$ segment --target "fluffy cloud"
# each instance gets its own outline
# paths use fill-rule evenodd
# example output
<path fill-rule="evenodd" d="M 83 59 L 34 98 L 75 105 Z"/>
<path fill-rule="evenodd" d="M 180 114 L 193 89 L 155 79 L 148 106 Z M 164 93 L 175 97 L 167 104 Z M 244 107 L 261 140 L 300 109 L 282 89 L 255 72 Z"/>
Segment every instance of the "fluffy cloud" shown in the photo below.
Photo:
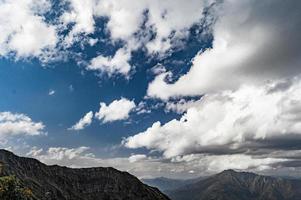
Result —
<path fill-rule="evenodd" d="M 180 0 L 154 1 L 147 0 L 137 1 L 119 0 L 105 0 L 101 1 L 95 1 L 95 9 L 89 8 L 89 17 L 93 11 L 95 17 L 107 17 L 108 21 L 106 27 L 113 41 L 123 41 L 126 45 L 117 51 L 113 57 L 105 57 L 101 55 L 92 59 L 88 69 L 93 70 L 99 70 L 110 73 L 118 72 L 127 76 L 131 68 L 129 62 L 131 58 L 131 53 L 141 47 L 145 48 L 149 54 L 157 54 L 161 55 L 166 53 L 173 47 L 177 45 L 181 39 L 186 38 L 189 34 L 189 29 L 195 24 L 199 23 L 203 17 L 203 9 L 211 4 L 214 1 L 207 1 L 191 0 L 187 3 Z M 90 18 L 87 18 L 85 24 L 93 25 Z"/>
<path fill-rule="evenodd" d="M 206 95 L 202 99 L 196 106 L 189 108 L 179 121 L 175 119 L 163 125 L 158 121 L 145 131 L 128 138 L 124 141 L 125 145 L 130 148 L 135 148 L 144 147 L 157 150 L 163 152 L 164 156 L 168 158 L 180 155 L 184 155 L 194 153 L 214 153 L 247 152 L 254 151 L 259 148 L 280 148 L 284 143 L 284 139 L 292 138 L 298 141 L 301 141 L 301 111 L 300 113 L 301 103 L 300 99 L 301 91 L 301 82 L 298 77 L 293 80 L 285 80 L 277 82 L 271 82 L 260 87 L 250 86 L 246 85 L 235 91 L 226 91 L 219 93 Z M 280 139 L 283 139 L 282 143 L 278 144 Z M 282 87 L 282 85 L 287 85 L 287 87 Z M 288 81 L 290 84 L 284 84 Z"/>
<path fill-rule="evenodd" d="M 65 39 L 65 43 L 69 46 L 76 40 L 78 35 L 82 33 L 85 34 L 93 33 L 95 28 L 94 27 L 95 22 L 94 21 L 93 13 L 93 9 L 95 6 L 95 1 L 93 0 L 87 0 L 83 1 L 79 0 L 67 0 L 69 6 L 69 10 L 64 12 L 63 14 L 60 18 L 61 22 L 66 26 L 69 24 L 73 23 L 75 24 Z"/>
<path fill-rule="evenodd" d="M 155 33 L 155 37 L 144 44 L 150 53 L 164 52 L 170 49 L 174 40 L 185 37 L 188 33 L 188 29 L 194 24 L 200 21 L 203 16 L 202 12 L 205 6 L 209 5 L 211 1 L 190 0 L 189 2 L 184 2 L 180 0 L 154 1 L 145 0 L 141 1 L 135 1 L 130 3 L 126 0 L 118 1 L 117 0 L 109 1 L 99 1 L 96 10 L 97 15 L 103 16 L 107 16 L 109 19 L 107 26 L 112 38 L 126 40 L 133 37 L 135 33 L 139 32 L 143 24 L 144 20 L 146 20 L 145 26 L 144 28 Z"/>
<path fill-rule="evenodd" d="M 10 136 L 23 135 L 31 135 L 29 136 L 39 135 L 43 133 L 44 126 L 42 122 L 36 122 L 32 121 L 32 119 L 27 116 L 23 114 L 7 112 L 0 112 L 0 137 Z"/>
<path fill-rule="evenodd" d="M 95 115 L 100 121 L 101 119 L 104 123 L 119 120 L 123 120 L 128 119 L 130 113 L 136 106 L 134 102 L 124 98 L 119 99 L 121 100 L 115 100 L 111 103 L 108 105 L 102 102 L 101 101 L 100 106 L 99 113 L 98 111 Z"/>
<path fill-rule="evenodd" d="M 5 56 L 11 52 L 15 53 L 17 57 L 40 56 L 45 50 L 49 49 L 54 48 L 58 40 L 56 30 L 54 26 L 46 23 L 43 14 L 50 9 L 50 2 L 47 0 L 5 0 L 0 2 L 0 55 Z"/>
<path fill-rule="evenodd" d="M 214 14 L 219 17 L 213 28 L 213 47 L 197 54 L 192 61 L 192 66 L 188 73 L 182 76 L 175 83 L 169 83 L 165 82 L 166 76 L 171 76 L 171 72 L 166 72 L 157 76 L 153 82 L 149 85 L 148 92 L 148 96 L 164 99 L 180 96 L 205 94 L 204 93 L 221 91 L 227 89 L 236 89 L 243 83 L 255 84 L 259 85 L 268 80 L 276 80 L 280 78 L 289 78 L 300 73 L 301 55 L 300 35 L 301 15 L 299 11 L 301 6 L 299 1 L 288 1 L 284 2 L 280 0 L 272 1 L 260 1 L 258 0 L 248 1 L 227 0 L 220 4 L 217 4 Z"/>
<path fill-rule="evenodd" d="M 32 147 L 31 150 L 25 155 L 36 158 L 45 163 L 51 165 L 55 164 L 59 164 L 65 166 L 71 166 L 76 167 L 77 164 L 81 164 L 80 163 L 75 163 L 78 159 L 87 158 L 91 158 L 95 157 L 91 154 L 87 153 L 86 152 L 91 149 L 88 147 L 83 146 L 76 148 L 56 147 L 51 147 L 46 150 L 48 151 L 44 151 L 42 148 Z"/>
<path fill-rule="evenodd" d="M 90 112 L 86 113 L 84 117 L 80 119 L 77 123 L 70 128 L 68 129 L 71 130 L 81 130 L 88 126 L 92 123 L 93 113 L 91 110 Z"/>
<path fill-rule="evenodd" d="M 113 57 L 98 56 L 92 59 L 90 63 L 87 67 L 88 70 L 97 70 L 102 72 L 106 72 L 110 77 L 114 74 L 119 73 L 124 75 L 127 76 L 131 69 L 129 62 L 131 58 L 131 53 L 126 50 L 127 49 L 122 48 L 117 51 Z"/>
<path fill-rule="evenodd" d="M 67 49 L 78 42 L 84 41 L 93 45 L 98 40 L 91 40 L 90 36 L 97 30 L 95 19 L 106 18 L 105 31 L 109 33 L 109 37 L 111 43 L 122 42 L 123 46 L 111 56 L 105 56 L 100 54 L 89 62 L 87 69 L 92 70 L 99 70 L 110 75 L 117 73 L 127 76 L 133 67 L 130 64 L 132 52 L 141 49 L 145 50 L 152 55 L 163 55 L 174 47 L 179 45 L 183 39 L 189 35 L 189 29 L 194 25 L 200 23 L 203 17 L 203 10 L 214 2 L 213 0 L 207 0 L 203 1 L 195 0 L 191 0 L 187 3 L 180 0 L 168 0 L 163 2 L 158 0 L 147 0 L 135 1 L 123 0 L 119 1 L 115 0 L 88 0 L 84 1 L 78 0 L 67 0 L 59 3 L 48 0 L 44 0 L 40 1 L 36 0 L 4 0 L 0 6 L 0 55 L 4 56 L 8 55 L 12 52 L 16 54 L 17 58 L 30 57 L 34 56 L 46 60 L 53 57 L 59 57 L 58 51 Z M 54 18 L 46 19 L 50 11 Z M 59 11 L 52 9 L 59 5 Z"/>
<path fill-rule="evenodd" d="M 300 49 L 300 28 L 301 21 L 299 10 L 301 3 L 293 1 L 245 1 L 227 0 L 215 5 L 213 14 L 217 16 L 217 20 L 213 27 L 213 48 L 198 53 L 193 59 L 191 69 L 177 80 L 173 82 L 168 81 L 172 74 L 168 71 L 161 71 L 150 84 L 147 92 L 148 96 L 166 101 L 166 110 L 171 110 L 180 113 L 185 112 L 180 119 L 175 119 L 163 124 L 156 122 L 146 130 L 123 140 L 123 144 L 129 148 L 148 148 L 151 152 L 157 151 L 162 153 L 165 158 L 194 166 L 205 167 L 205 171 L 218 171 L 229 168 L 248 170 L 256 169 L 271 172 L 271 168 L 282 173 L 290 167 L 295 171 L 300 171 L 300 157 L 292 155 L 299 155 L 301 136 L 301 126 L 300 97 L 301 89 L 300 66 L 301 62 Z M 204 95 L 199 101 L 174 100 L 184 96 L 195 96 Z M 192 166 L 191 170 L 195 171 Z"/>

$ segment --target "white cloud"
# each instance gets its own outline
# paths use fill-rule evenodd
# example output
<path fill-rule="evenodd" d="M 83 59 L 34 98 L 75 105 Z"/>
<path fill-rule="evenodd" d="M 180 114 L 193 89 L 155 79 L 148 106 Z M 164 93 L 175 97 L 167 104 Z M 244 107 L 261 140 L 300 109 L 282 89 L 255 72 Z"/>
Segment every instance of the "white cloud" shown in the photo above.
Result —
<path fill-rule="evenodd" d="M 50 23 L 46 17 L 47 12 L 51 11 L 53 2 L 49 0 L 4 0 L 0 5 L 0 55 L 5 56 L 10 55 L 11 52 L 16 53 L 17 58 L 32 57 L 38 57 L 43 61 L 47 61 L 54 57 L 61 57 L 58 53 L 59 49 L 65 50 L 77 42 L 86 41 L 93 46 L 100 38 L 90 38 L 98 27 L 95 27 L 95 19 L 103 18 L 107 18 L 106 29 L 110 34 L 110 38 L 112 43 L 123 41 L 124 45 L 114 55 L 108 56 L 99 55 L 95 58 L 91 60 L 90 64 L 87 68 L 91 70 L 99 70 L 110 75 L 117 73 L 127 76 L 133 67 L 130 63 L 133 51 L 135 51 L 139 48 L 146 49 L 149 54 L 158 54 L 163 55 L 179 43 L 181 39 L 186 38 L 189 34 L 189 29 L 203 18 L 203 9 L 210 4 L 213 0 L 207 0 L 203 1 L 195 0 L 190 0 L 189 3 L 178 0 L 168 0 L 163 2 L 158 0 L 153 1 L 149 0 L 134 1 L 124 0 L 88 0 L 84 1 L 78 0 L 67 0 L 63 2 L 62 14 L 57 18 L 51 19 Z"/>
<path fill-rule="evenodd" d="M 33 56 L 37 57 L 43 54 L 44 50 L 50 49 L 55 47 L 58 39 L 55 27 L 46 23 L 44 17 L 41 15 L 50 9 L 50 2 L 46 0 L 5 0 L 0 3 L 0 55 L 5 56 L 9 54 L 10 52 L 14 52 L 18 58 L 23 57 L 28 57 Z"/>
<path fill-rule="evenodd" d="M 86 113 L 84 117 L 80 119 L 77 123 L 70 128 L 68 129 L 71 130 L 81 130 L 88 126 L 92 123 L 93 113 L 91 110 L 90 112 Z"/>
<path fill-rule="evenodd" d="M 45 153 L 43 149 L 39 149 L 36 147 L 31 148 L 31 150 L 25 155 L 33 157 L 40 159 L 43 162 L 45 162 L 49 164 L 56 164 L 61 161 L 67 161 L 67 162 L 73 159 L 77 158 L 81 156 L 86 156 L 82 154 L 91 148 L 83 146 L 81 147 L 76 148 L 56 147 L 50 147 Z"/>
<path fill-rule="evenodd" d="M 65 13 L 62 17 L 63 21 L 76 23 L 75 27 L 85 25 L 81 30 L 86 34 L 93 32 L 94 22 L 93 17 L 107 17 L 109 22 L 105 25 L 109 32 L 112 41 L 122 41 L 126 44 L 116 52 L 114 56 L 106 56 L 100 55 L 91 60 L 90 64 L 86 69 L 93 70 L 98 70 L 106 72 L 110 75 L 117 73 L 127 76 L 133 67 L 129 64 L 132 52 L 141 47 L 145 48 L 149 54 L 156 54 L 163 55 L 179 43 L 180 39 L 186 38 L 189 34 L 189 28 L 200 21 L 203 16 L 203 10 L 206 6 L 210 5 L 212 1 L 207 1 L 191 0 L 187 3 L 180 0 L 155 1 L 145 0 L 140 1 L 116 0 L 108 0 L 96 1 L 90 0 L 84 3 L 84 6 L 79 6 L 78 0 L 71 0 L 72 4 L 78 5 L 81 9 L 74 9 L 70 12 Z M 79 18 L 79 13 L 84 13 Z M 86 30 L 86 26 L 90 27 Z M 95 7 L 92 6 L 95 2 Z"/>
<path fill-rule="evenodd" d="M 56 91 L 52 89 L 50 90 L 49 90 L 48 94 L 49 96 L 53 96 L 56 92 Z"/>
<path fill-rule="evenodd" d="M 246 151 L 258 148 L 259 142 L 269 146 L 273 145 L 273 140 L 279 138 L 297 138 L 301 136 L 301 114 L 300 110 L 301 106 L 301 102 L 300 98 L 301 92 L 301 79 L 297 78 L 293 80 L 286 80 L 291 83 L 286 87 L 278 87 L 286 81 L 275 82 L 271 82 L 260 87 L 246 85 L 235 91 L 226 91 L 219 93 L 205 95 L 198 104 L 188 109 L 186 113 L 182 116 L 180 120 L 172 120 L 163 125 L 158 121 L 145 131 L 128 138 L 124 142 L 126 147 L 133 148 L 145 147 L 163 152 L 165 157 L 170 158 L 175 156 L 196 153 L 217 152 L 222 150 L 226 153 L 238 150 Z"/>
<path fill-rule="evenodd" d="M 213 28 L 213 47 L 197 54 L 192 61 L 191 69 L 184 75 L 174 82 L 169 83 L 165 80 L 173 76 L 171 72 L 162 70 L 150 84 L 147 93 L 149 97 L 171 100 L 166 103 L 166 109 L 175 111 L 179 113 L 186 112 L 180 119 L 174 119 L 164 124 L 157 122 L 146 130 L 124 140 L 123 144 L 129 148 L 148 148 L 151 152 L 158 151 L 166 158 L 176 161 L 181 158 L 183 162 L 190 165 L 190 170 L 194 170 L 192 166 L 204 167 L 206 171 L 220 171 L 224 169 L 233 168 L 244 170 L 261 170 L 265 172 L 275 170 L 286 171 L 291 166 L 292 170 L 300 171 L 300 166 L 294 162 L 299 162 L 299 158 L 290 156 L 296 154 L 295 149 L 301 147 L 297 144 L 301 138 L 301 117 L 300 106 L 301 80 L 300 76 L 301 52 L 300 43 L 301 39 L 300 30 L 301 19 L 299 10 L 301 3 L 293 1 L 285 2 L 279 0 L 271 1 L 249 1 L 227 0 L 215 6 L 213 14 L 219 17 Z M 205 95 L 201 100 L 195 102 L 182 100 L 173 101 L 177 98 L 185 96 Z M 290 37 L 284 37 L 287 33 Z M 279 150 L 275 154 L 275 149 Z"/>
<path fill-rule="evenodd" d="M 90 46 L 94 46 L 98 41 L 98 39 L 92 38 L 90 38 L 88 42 Z"/>
<path fill-rule="evenodd" d="M 107 106 L 105 103 L 101 102 L 99 112 L 96 113 L 95 116 L 97 118 L 105 123 L 108 122 L 110 122 L 118 120 L 124 120 L 129 118 L 129 115 L 130 113 L 136 106 L 134 102 L 124 98 L 119 99 L 121 100 L 115 100 Z"/>
<path fill-rule="evenodd" d="M 112 76 L 114 74 L 119 73 L 124 75 L 127 76 L 131 69 L 129 62 L 131 58 L 131 53 L 126 50 L 127 49 L 122 48 L 117 51 L 113 57 L 107 56 L 109 57 L 101 56 L 101 55 L 96 57 L 92 59 L 90 63 L 87 67 L 88 70 L 99 70 L 99 71 L 108 73 L 109 76 Z"/>
<path fill-rule="evenodd" d="M 273 168 L 272 166 L 274 163 L 287 161 L 287 159 L 271 158 L 258 158 L 247 155 L 240 154 L 230 155 L 195 155 L 191 154 L 186 156 L 176 157 L 172 159 L 172 162 L 182 162 L 189 163 L 193 165 L 192 169 L 196 169 L 198 165 L 201 169 L 205 169 L 206 173 L 218 173 L 224 170 L 230 169 L 239 170 L 248 170 L 255 171 L 272 170 Z M 191 172 L 196 170 L 190 170 Z"/>
<path fill-rule="evenodd" d="M 96 16 L 107 16 L 109 19 L 107 26 L 113 40 L 117 40 L 120 39 L 126 41 L 135 37 L 135 33 L 142 31 L 153 31 L 155 36 L 152 40 L 145 38 L 146 41 L 142 41 L 147 49 L 149 53 L 163 53 L 171 48 L 174 41 L 187 36 L 189 28 L 194 24 L 200 21 L 203 16 L 203 8 L 207 6 L 213 1 L 206 1 L 192 0 L 188 1 L 174 0 L 161 1 L 157 0 L 152 0 L 132 1 L 129 4 L 129 0 L 105 0 L 103 1 L 98 1 L 98 3 L 95 10 Z M 145 26 L 141 31 L 142 24 L 146 20 Z"/>
<path fill-rule="evenodd" d="M 23 114 L 7 112 L 0 112 L 0 137 L 10 136 L 23 135 L 28 135 L 32 136 L 37 135 L 41 135 L 43 130 L 45 126 L 42 122 L 36 122 L 32 121 L 32 119 L 27 116 Z"/>
<path fill-rule="evenodd" d="M 60 19 L 62 23 L 66 26 L 71 23 L 75 24 L 72 29 L 68 35 L 65 39 L 65 43 L 69 46 L 79 38 L 75 37 L 82 33 L 85 34 L 93 33 L 95 28 L 94 26 L 95 22 L 93 16 L 93 10 L 95 6 L 95 1 L 93 0 L 84 0 L 86 1 L 78 0 L 66 0 L 69 4 L 69 10 L 64 13 L 63 14 Z"/>
<path fill-rule="evenodd" d="M 135 111 L 135 113 L 139 115 L 142 114 L 151 113 L 151 109 L 149 108 L 147 103 L 143 101 L 142 101 L 136 106 Z"/>
<path fill-rule="evenodd" d="M 197 54 L 192 61 L 192 66 L 188 73 L 182 76 L 175 82 L 168 84 L 164 78 L 172 73 L 166 72 L 157 76 L 154 81 L 150 84 L 147 92 L 149 96 L 164 99 L 181 96 L 192 95 L 198 95 L 210 92 L 221 91 L 227 89 L 237 89 L 243 83 L 255 84 L 259 85 L 268 80 L 276 80 L 280 78 L 289 78 L 300 73 L 299 67 L 301 63 L 300 26 L 301 22 L 300 9 L 300 2 L 291 1 L 285 2 L 278 0 L 265 2 L 259 0 L 249 1 L 227 0 L 217 6 L 214 14 L 218 16 L 218 20 L 213 27 L 213 47 Z M 288 33 L 289 37 L 283 37 Z"/>
<path fill-rule="evenodd" d="M 117 1 L 115 0 L 111 1 L 105 0 L 103 1 L 99 1 L 95 10 L 97 16 L 105 16 L 109 18 L 109 21 L 106 28 L 110 31 L 111 36 L 113 40 L 119 39 L 126 40 L 130 38 L 133 34 L 139 30 L 139 26 L 143 23 L 143 18 L 142 14 L 145 9 L 146 5 L 146 1 L 131 1 L 130 3 L 126 0 Z"/>
<path fill-rule="evenodd" d="M 185 112 L 190 108 L 197 106 L 200 102 L 202 100 L 190 100 L 186 101 L 185 99 L 180 99 L 180 100 L 175 102 L 171 101 L 166 102 L 165 109 L 167 111 L 172 111 L 180 114 Z"/>
<path fill-rule="evenodd" d="M 143 154 L 133 154 L 135 155 L 131 155 L 129 158 L 129 162 L 132 163 L 133 163 L 145 160 L 146 158 L 147 160 L 147 156 Z"/>
<path fill-rule="evenodd" d="M 32 147 L 29 152 L 26 153 L 26 156 L 35 157 L 37 157 L 42 154 L 43 150 L 42 148 Z"/>

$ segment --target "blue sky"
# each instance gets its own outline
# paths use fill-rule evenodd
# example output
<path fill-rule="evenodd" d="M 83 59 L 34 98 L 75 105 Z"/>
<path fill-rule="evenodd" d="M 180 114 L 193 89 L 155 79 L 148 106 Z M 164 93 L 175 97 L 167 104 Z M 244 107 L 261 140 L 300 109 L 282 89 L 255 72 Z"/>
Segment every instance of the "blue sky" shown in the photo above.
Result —
<path fill-rule="evenodd" d="M 301 171 L 300 160 L 301 151 L 300 98 L 301 91 L 300 66 L 300 3 L 293 1 L 265 1 L 253 0 L 248 2 L 234 1 L 196 0 L 134 1 L 130 3 L 126 0 L 67 0 L 61 1 L 41 0 L 6 0 L 0 3 L 0 111 L 0 147 L 8 149 L 20 155 L 34 157 L 48 164 L 57 164 L 75 167 L 112 166 L 129 172 L 141 177 L 163 176 L 184 178 L 215 173 L 230 168 L 268 174 L 296 175 Z"/>
<path fill-rule="evenodd" d="M 1 82 L 0 91 L 6 97 L 1 100 L 0 105 L 1 111 L 9 111 L 17 113 L 25 113 L 37 121 L 42 121 L 46 127 L 47 137 L 43 137 L 33 138 L 27 141 L 30 145 L 40 147 L 64 146 L 68 147 L 81 146 L 88 146 L 94 149 L 96 154 L 102 157 L 110 157 L 112 152 L 115 155 L 128 155 L 130 152 L 123 148 L 113 152 L 107 151 L 108 147 L 116 145 L 120 145 L 122 138 L 144 130 L 158 120 L 164 123 L 175 118 L 181 117 L 178 113 L 168 111 L 161 105 L 162 101 L 155 99 L 145 99 L 148 83 L 155 77 L 151 70 L 157 65 L 161 64 L 171 69 L 176 77 L 188 71 L 193 57 L 199 50 L 210 46 L 210 36 L 200 38 L 192 34 L 191 37 L 187 38 L 183 47 L 179 47 L 172 51 L 170 55 L 162 58 L 150 57 L 141 49 L 136 51 L 131 60 L 131 62 L 135 67 L 132 74 L 128 78 L 117 74 L 114 78 L 92 71 L 87 71 L 84 67 L 77 63 L 77 58 L 73 58 L 74 52 L 81 52 L 81 61 L 88 61 L 98 54 L 111 55 L 107 52 L 115 52 L 119 45 L 100 43 L 93 46 L 86 44 L 79 50 L 76 44 L 68 50 L 71 56 L 66 60 L 60 60 L 48 63 L 42 63 L 36 59 L 16 60 L 12 57 L 1 60 Z M 71 126 L 90 110 L 94 112 L 98 111 L 100 101 L 109 104 L 113 101 L 123 97 L 132 100 L 137 104 L 145 101 L 148 107 L 159 105 L 158 109 L 149 109 L 149 113 L 139 114 L 132 113 L 129 119 L 105 123 L 96 121 L 88 127 L 83 130 L 68 130 Z M 98 34 L 102 36 L 102 33 L 96 33 L 94 37 L 99 37 Z"/>

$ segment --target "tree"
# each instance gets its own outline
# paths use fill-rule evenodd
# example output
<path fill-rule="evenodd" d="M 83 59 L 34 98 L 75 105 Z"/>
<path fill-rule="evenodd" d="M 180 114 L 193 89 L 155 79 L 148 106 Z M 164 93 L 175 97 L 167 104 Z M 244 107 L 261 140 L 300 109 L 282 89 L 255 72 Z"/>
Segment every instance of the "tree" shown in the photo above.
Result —
<path fill-rule="evenodd" d="M 0 199 L 3 200 L 34 200 L 32 191 L 28 188 L 22 187 L 20 181 L 13 176 L 3 176 L 5 177 L 0 177 Z"/>

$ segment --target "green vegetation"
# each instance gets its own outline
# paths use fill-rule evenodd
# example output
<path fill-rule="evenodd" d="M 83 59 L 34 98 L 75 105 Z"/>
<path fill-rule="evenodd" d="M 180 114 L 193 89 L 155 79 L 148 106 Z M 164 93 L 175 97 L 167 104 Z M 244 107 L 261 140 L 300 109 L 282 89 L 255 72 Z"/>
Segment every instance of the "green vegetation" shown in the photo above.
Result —
<path fill-rule="evenodd" d="M 32 192 L 29 188 L 25 188 L 21 186 L 20 181 L 13 176 L 3 176 L 5 177 L 0 177 L 0 199 L 3 200 L 33 200 L 33 194 Z"/>

